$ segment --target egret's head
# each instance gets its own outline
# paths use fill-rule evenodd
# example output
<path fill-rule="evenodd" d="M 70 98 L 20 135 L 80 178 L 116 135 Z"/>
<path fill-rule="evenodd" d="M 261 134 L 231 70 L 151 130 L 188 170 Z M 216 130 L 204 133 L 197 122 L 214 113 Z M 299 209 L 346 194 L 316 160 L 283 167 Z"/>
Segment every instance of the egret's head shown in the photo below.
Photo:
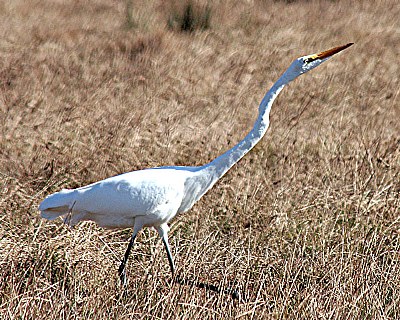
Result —
<path fill-rule="evenodd" d="M 327 60 L 335 54 L 351 46 L 354 43 L 349 43 L 345 45 L 337 47 L 315 54 L 304 56 L 296 59 L 285 73 L 285 77 L 290 81 L 294 79 L 300 75 L 309 71 L 316 67 L 322 63 Z"/>

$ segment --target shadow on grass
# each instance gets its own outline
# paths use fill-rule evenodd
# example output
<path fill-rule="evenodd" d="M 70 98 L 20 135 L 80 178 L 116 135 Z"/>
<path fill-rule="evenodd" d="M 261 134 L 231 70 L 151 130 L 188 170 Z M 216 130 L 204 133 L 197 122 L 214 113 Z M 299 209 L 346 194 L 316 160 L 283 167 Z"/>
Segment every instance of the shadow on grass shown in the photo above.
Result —
<path fill-rule="evenodd" d="M 214 285 L 211 284 L 198 281 L 195 281 L 188 279 L 177 277 L 174 279 L 174 283 L 176 283 L 180 285 L 185 285 L 202 289 L 206 289 L 206 290 L 218 293 L 222 293 L 231 296 L 233 300 L 240 300 L 240 295 L 237 289 L 230 287 L 225 288 Z"/>
<path fill-rule="evenodd" d="M 175 277 L 172 281 L 174 285 L 175 284 L 186 286 L 195 287 L 200 289 L 204 289 L 208 291 L 214 292 L 219 294 L 220 293 L 231 296 L 233 300 L 241 301 L 242 299 L 239 291 L 232 286 L 230 287 L 222 287 L 200 281 L 196 281 L 179 277 Z M 129 291 L 126 285 L 123 285 L 123 289 L 116 297 L 117 300 L 124 299 L 128 299 L 130 296 Z"/>

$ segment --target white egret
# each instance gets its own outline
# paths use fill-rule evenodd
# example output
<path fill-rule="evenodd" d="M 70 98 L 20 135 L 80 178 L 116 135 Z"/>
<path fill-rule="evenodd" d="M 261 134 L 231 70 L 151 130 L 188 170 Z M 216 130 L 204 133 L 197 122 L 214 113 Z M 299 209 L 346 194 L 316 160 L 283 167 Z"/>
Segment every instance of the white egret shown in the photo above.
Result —
<path fill-rule="evenodd" d="M 186 212 L 236 163 L 255 146 L 267 131 L 269 124 L 269 116 L 272 105 L 276 97 L 289 82 L 318 66 L 335 54 L 349 47 L 352 43 L 319 53 L 301 57 L 295 60 L 266 94 L 260 104 L 258 117 L 253 128 L 241 142 L 208 164 L 196 167 L 174 166 L 153 168 L 130 172 L 116 176 L 76 189 L 64 189 L 46 197 L 39 207 L 42 217 L 51 220 L 61 216 L 65 217 L 64 221 L 72 226 L 81 221 L 90 220 L 94 221 L 100 226 L 106 228 L 124 228 L 133 227 L 133 232 L 128 246 L 119 268 L 119 275 L 124 285 L 126 284 L 126 275 L 125 268 L 132 246 L 139 231 L 144 227 L 154 227 L 158 232 L 164 243 L 173 277 L 175 272 L 175 267 L 168 240 L 169 222 L 178 213 Z"/>

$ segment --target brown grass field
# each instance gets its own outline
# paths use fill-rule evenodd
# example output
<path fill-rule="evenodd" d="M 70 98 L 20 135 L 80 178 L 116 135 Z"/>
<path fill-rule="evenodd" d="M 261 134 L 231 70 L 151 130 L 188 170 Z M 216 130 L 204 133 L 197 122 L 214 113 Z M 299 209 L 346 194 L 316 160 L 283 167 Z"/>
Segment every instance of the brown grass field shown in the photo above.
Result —
<path fill-rule="evenodd" d="M 381 319 L 400 319 L 400 79 L 400 5 L 396 0 L 225 1 L 210 2 L 210 29 L 182 32 L 168 27 L 168 19 L 181 9 L 171 1 L 157 1 L 75 0 L 0 1 L 0 319 Z M 195 286 L 172 283 L 167 258 L 161 241 L 153 228 L 141 231 L 128 264 L 128 294 L 122 295 L 117 270 L 132 230 L 105 230 L 87 221 L 71 229 L 59 220 L 51 222 L 41 219 L 36 207 L 45 196 L 62 188 L 73 188 L 128 171 L 162 165 L 202 165 L 238 143 L 252 127 L 262 95 L 296 57 L 351 42 L 355 45 L 289 85 L 277 100 L 272 110 L 270 128 L 263 140 L 187 213 L 176 217 L 171 224 L 170 240 L 179 276 L 193 282 L 238 289 L 241 299 Z"/>

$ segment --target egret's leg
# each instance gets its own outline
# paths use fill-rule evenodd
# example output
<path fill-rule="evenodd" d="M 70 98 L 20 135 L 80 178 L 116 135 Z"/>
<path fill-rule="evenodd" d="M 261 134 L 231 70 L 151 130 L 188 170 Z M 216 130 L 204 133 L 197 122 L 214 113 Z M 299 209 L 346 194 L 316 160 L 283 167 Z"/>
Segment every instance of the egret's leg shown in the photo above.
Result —
<path fill-rule="evenodd" d="M 118 272 L 120 279 L 123 285 L 126 286 L 127 282 L 126 271 L 126 264 L 128 259 L 133 245 L 138 232 L 141 228 L 141 226 L 140 226 L 135 223 L 134 230 L 132 234 L 131 238 L 124 256 L 122 260 L 121 261 L 120 268 L 119 266 Z"/>
<path fill-rule="evenodd" d="M 166 249 L 169 263 L 172 275 L 172 278 L 174 278 L 175 272 L 175 267 L 169 244 L 168 238 L 168 234 L 169 228 L 167 224 L 163 224 L 162 226 L 156 227 L 156 229 L 162 239 Z"/>
<path fill-rule="evenodd" d="M 175 272 L 175 267 L 173 259 L 170 248 L 167 235 L 166 233 L 165 236 L 162 238 L 166 249 L 168 258 L 171 271 L 172 275 L 172 278 L 174 278 Z"/>
<path fill-rule="evenodd" d="M 137 235 L 132 235 L 123 259 L 122 258 L 121 263 L 118 272 L 120 279 L 123 285 L 126 286 L 127 282 L 126 274 L 126 270 L 125 269 L 128 258 L 130 254 L 131 249 L 134 243 L 136 236 Z"/>

